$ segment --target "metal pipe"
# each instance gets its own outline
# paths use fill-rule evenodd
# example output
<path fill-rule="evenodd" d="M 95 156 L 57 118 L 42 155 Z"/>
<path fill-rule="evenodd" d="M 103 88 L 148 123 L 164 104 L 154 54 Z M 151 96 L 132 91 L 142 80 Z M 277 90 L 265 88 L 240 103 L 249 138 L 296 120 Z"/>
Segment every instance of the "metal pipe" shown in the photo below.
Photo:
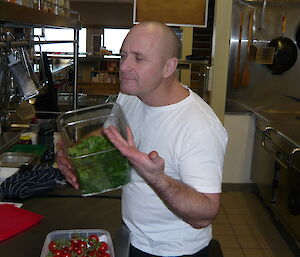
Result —
<path fill-rule="evenodd" d="M 31 45 L 29 41 L 8 41 L 6 42 L 0 42 L 0 48 L 13 47 L 30 47 Z"/>
<path fill-rule="evenodd" d="M 74 62 L 74 79 L 73 96 L 73 109 L 76 110 L 77 108 L 78 103 L 77 94 L 78 74 L 78 62 L 79 44 L 79 29 L 74 29 L 74 44 L 73 42 L 74 48 L 74 52 L 73 56 Z"/>
<path fill-rule="evenodd" d="M 30 46 L 30 42 L 28 41 L 13 41 L 11 42 L 10 43 L 11 47 L 28 47 Z"/>
<path fill-rule="evenodd" d="M 34 41 L 34 44 L 49 44 L 64 43 L 73 43 L 76 41 L 74 40 L 58 40 L 54 41 Z"/>

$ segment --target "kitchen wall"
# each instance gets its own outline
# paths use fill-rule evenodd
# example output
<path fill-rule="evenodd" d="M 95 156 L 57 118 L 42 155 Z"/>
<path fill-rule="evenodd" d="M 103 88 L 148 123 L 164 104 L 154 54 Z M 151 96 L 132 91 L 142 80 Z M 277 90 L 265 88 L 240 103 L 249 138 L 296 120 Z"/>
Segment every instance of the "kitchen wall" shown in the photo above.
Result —
<path fill-rule="evenodd" d="M 252 27 L 257 29 L 259 24 L 263 1 L 243 1 L 235 0 L 233 5 L 232 16 L 232 26 L 230 46 L 230 55 L 227 94 L 227 98 L 236 100 L 243 103 L 260 108 L 266 107 L 269 109 L 289 111 L 297 109 L 300 110 L 300 104 L 284 96 L 285 94 L 296 97 L 300 97 L 300 87 L 299 83 L 300 65 L 300 56 L 298 56 L 296 63 L 291 69 L 280 75 L 274 75 L 270 69 L 265 65 L 251 61 L 249 70 L 250 78 L 248 87 L 240 87 L 237 89 L 233 89 L 233 75 L 236 69 L 239 31 L 239 23 L 240 13 L 244 12 L 244 20 L 242 37 L 241 60 L 241 71 L 243 70 L 247 54 L 248 24 L 249 11 L 253 10 L 257 10 L 256 21 Z M 300 1 L 283 1 L 267 1 L 261 32 L 257 37 L 258 41 L 262 45 L 273 39 L 282 35 L 281 28 L 281 23 L 282 13 L 286 12 L 287 23 L 285 36 L 290 38 L 295 42 L 296 27 L 300 24 Z M 300 55 L 299 49 L 297 48 L 298 55 Z"/>

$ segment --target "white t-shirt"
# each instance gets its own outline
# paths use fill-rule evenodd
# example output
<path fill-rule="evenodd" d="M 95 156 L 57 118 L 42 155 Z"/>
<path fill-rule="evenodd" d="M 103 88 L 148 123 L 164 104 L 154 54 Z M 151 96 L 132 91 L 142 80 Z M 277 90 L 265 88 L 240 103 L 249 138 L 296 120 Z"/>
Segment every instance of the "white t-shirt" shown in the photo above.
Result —
<path fill-rule="evenodd" d="M 152 107 L 145 104 L 135 96 L 120 94 L 118 100 L 122 107 L 129 124 L 133 132 L 135 144 L 140 151 L 148 153 L 154 150 L 165 160 L 165 173 L 175 179 L 183 182 L 203 193 L 217 193 L 221 192 L 223 162 L 227 140 L 227 134 L 224 128 L 210 107 L 193 91 L 189 90 L 190 94 L 187 98 L 175 104 L 159 107 Z M 122 216 L 131 233 L 131 244 L 142 251 L 155 255 L 164 256 L 176 256 L 192 254 L 207 246 L 212 237 L 211 232 L 211 226 L 200 229 L 195 229 L 172 213 L 142 178 L 132 168 L 131 175 L 131 183 L 123 187 L 122 194 Z"/>

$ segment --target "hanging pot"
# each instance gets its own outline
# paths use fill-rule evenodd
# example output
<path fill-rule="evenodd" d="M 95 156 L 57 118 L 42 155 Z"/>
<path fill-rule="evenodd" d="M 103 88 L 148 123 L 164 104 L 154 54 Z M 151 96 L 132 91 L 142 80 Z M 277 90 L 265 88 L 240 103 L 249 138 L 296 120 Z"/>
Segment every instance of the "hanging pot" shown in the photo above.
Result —
<path fill-rule="evenodd" d="M 300 50 L 300 24 L 299 24 L 296 31 L 296 35 L 295 36 L 297 45 Z"/>
<path fill-rule="evenodd" d="M 298 53 L 297 52 L 297 48 L 293 41 L 289 38 L 284 36 L 286 27 L 286 17 L 285 12 L 282 17 L 282 36 L 281 36 L 270 41 L 268 44 L 269 47 L 274 47 L 275 49 L 273 64 L 268 64 L 267 67 L 272 70 L 273 74 L 281 74 L 290 69 L 296 62 Z"/>

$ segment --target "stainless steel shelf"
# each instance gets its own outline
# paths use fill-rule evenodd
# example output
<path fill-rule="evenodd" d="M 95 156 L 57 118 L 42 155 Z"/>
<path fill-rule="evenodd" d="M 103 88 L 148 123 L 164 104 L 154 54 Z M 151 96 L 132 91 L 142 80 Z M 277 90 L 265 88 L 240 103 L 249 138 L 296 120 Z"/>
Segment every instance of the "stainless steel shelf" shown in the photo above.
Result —
<path fill-rule="evenodd" d="M 79 21 L 74 19 L 45 12 L 24 6 L 0 0 L 0 26 L 11 27 L 50 27 L 69 28 L 80 29 L 81 25 Z"/>
<path fill-rule="evenodd" d="M 300 4 L 300 0 L 268 0 L 267 3 L 267 5 L 276 6 L 299 6 Z M 258 6 L 262 6 L 264 0 L 235 0 L 235 2 L 237 2 L 241 4 L 247 5 L 248 7 L 255 8 Z"/>

